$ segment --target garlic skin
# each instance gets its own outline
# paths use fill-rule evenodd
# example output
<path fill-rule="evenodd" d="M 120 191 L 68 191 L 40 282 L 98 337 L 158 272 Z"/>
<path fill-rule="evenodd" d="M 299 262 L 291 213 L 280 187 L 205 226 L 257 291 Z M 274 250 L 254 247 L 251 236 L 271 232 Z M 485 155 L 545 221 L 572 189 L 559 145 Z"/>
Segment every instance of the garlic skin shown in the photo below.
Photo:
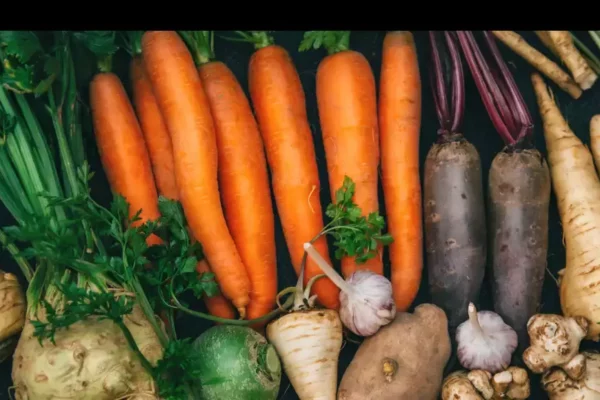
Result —
<path fill-rule="evenodd" d="M 344 325 L 354 333 L 360 336 L 370 336 L 374 334 L 383 326 L 387 325 L 395 318 L 396 312 L 396 306 L 393 297 L 391 282 L 385 277 L 371 271 L 365 270 L 359 270 L 355 272 L 346 280 L 347 288 L 343 288 L 340 292 L 340 307 L 339 311 L 340 317 Z"/>
<path fill-rule="evenodd" d="M 455 337 L 458 345 L 457 354 L 461 365 L 470 370 L 479 369 L 494 373 L 505 370 L 510 364 L 512 356 L 518 344 L 518 338 L 515 330 L 505 323 L 499 315 L 491 311 L 482 311 L 478 312 L 472 302 L 468 307 L 469 319 L 461 324 L 457 329 Z"/>

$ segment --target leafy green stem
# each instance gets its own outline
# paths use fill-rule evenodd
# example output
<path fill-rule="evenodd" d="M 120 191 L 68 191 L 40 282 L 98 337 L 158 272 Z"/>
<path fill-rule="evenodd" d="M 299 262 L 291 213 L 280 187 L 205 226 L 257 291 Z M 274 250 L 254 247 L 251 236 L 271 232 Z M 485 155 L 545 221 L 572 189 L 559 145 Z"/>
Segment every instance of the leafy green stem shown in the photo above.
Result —
<path fill-rule="evenodd" d="M 350 35 L 351 31 L 308 31 L 304 33 L 304 37 L 299 46 L 299 51 L 306 51 L 310 49 L 317 49 L 324 47 L 328 53 L 330 55 L 349 50 L 350 48 Z"/>
<path fill-rule="evenodd" d="M 136 276 L 132 281 L 131 285 L 136 297 L 136 299 L 146 317 L 152 326 L 160 341 L 163 346 L 166 346 L 168 342 L 168 338 L 163 330 L 159 325 L 157 321 L 157 318 L 140 283 Z"/>
<path fill-rule="evenodd" d="M 290 308 L 293 304 L 293 298 L 288 298 L 281 308 L 277 308 L 259 318 L 251 320 L 237 320 L 221 318 L 208 314 L 192 310 L 182 305 L 174 294 L 173 289 L 172 282 L 171 280 L 170 288 L 171 296 L 171 300 L 174 305 L 168 305 L 171 307 L 175 307 L 183 312 L 193 316 L 224 324 L 242 326 L 247 326 L 261 323 L 271 319 Z"/>
<path fill-rule="evenodd" d="M 133 57 L 142 54 L 142 38 L 145 31 L 124 31 L 123 34 L 123 39 L 125 44 L 124 47 L 127 52 Z"/>
<path fill-rule="evenodd" d="M 148 360 L 143 354 L 139 348 L 131 332 L 125 324 L 122 318 L 114 320 L 115 324 L 120 328 L 125 337 L 127 342 L 131 348 L 131 349 L 138 357 L 143 367 L 147 370 L 150 375 L 154 375 L 154 368 Z"/>
<path fill-rule="evenodd" d="M 19 266 L 23 274 L 28 282 L 32 281 L 33 274 L 33 270 L 25 258 L 22 257 L 18 248 L 13 244 L 8 242 L 8 239 L 4 231 L 0 230 L 0 242 L 8 251 Z"/>
<path fill-rule="evenodd" d="M 270 35 L 268 31 L 235 31 L 236 34 L 240 36 L 240 38 L 233 38 L 225 37 L 226 40 L 233 41 L 244 42 L 253 44 L 255 49 L 258 50 L 269 46 L 274 44 L 274 39 L 272 35 Z"/>
<path fill-rule="evenodd" d="M 571 32 L 571 36 L 576 46 L 584 53 L 584 57 L 586 58 L 588 63 L 595 73 L 600 74 L 600 59 L 580 40 Z"/>
<path fill-rule="evenodd" d="M 594 41 L 596 45 L 600 48 L 600 31 L 589 31 L 590 35 Z"/>
<path fill-rule="evenodd" d="M 180 35 L 188 47 L 192 55 L 197 66 L 207 63 L 215 59 L 214 48 L 213 31 L 179 31 Z"/>

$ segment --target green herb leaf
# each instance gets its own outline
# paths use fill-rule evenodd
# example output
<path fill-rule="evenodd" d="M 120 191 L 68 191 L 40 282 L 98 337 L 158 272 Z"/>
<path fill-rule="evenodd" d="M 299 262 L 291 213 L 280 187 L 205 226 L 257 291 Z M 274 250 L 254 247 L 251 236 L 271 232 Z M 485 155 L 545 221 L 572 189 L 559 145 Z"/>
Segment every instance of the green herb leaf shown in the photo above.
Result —
<path fill-rule="evenodd" d="M 350 31 L 308 31 L 304 33 L 304 37 L 299 47 L 299 51 L 304 52 L 313 49 L 320 49 L 323 45 L 330 55 L 339 52 L 344 51 L 349 49 L 349 43 Z"/>
<path fill-rule="evenodd" d="M 394 241 L 389 234 L 381 234 L 385 226 L 385 219 L 377 212 L 369 213 L 366 217 L 362 215 L 362 211 L 353 201 L 356 185 L 349 177 L 345 176 L 342 187 L 337 190 L 335 194 L 336 202 L 328 205 L 325 213 L 332 221 L 323 229 L 323 234 L 328 234 L 334 238 L 335 256 L 338 260 L 345 256 L 354 257 L 357 263 L 363 263 L 376 256 L 379 244 L 388 245 Z"/>
<path fill-rule="evenodd" d="M 12 90 L 21 93 L 32 93 L 38 96 L 45 93 L 55 80 L 60 68 L 56 56 L 49 53 L 43 48 L 36 34 L 31 31 L 1 31 L 0 36 L 0 54 L 2 58 L 2 73 L 0 77 L 0 83 Z"/>

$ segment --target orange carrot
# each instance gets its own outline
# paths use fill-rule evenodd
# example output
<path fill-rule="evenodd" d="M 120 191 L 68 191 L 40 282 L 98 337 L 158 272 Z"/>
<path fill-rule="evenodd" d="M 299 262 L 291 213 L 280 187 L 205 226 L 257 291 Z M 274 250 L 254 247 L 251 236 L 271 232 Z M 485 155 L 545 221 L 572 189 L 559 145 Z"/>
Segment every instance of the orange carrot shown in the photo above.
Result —
<path fill-rule="evenodd" d="M 233 307 L 230 301 L 226 299 L 223 295 L 219 294 L 218 295 L 210 297 L 206 295 L 203 296 L 203 300 L 207 308 L 208 312 L 212 315 L 222 318 L 229 319 L 235 319 L 235 312 Z M 196 267 L 196 271 L 200 276 L 204 273 L 208 273 L 212 272 L 209 265 L 204 258 L 197 263 Z"/>
<path fill-rule="evenodd" d="M 271 311 L 276 304 L 277 286 L 277 264 L 274 219 L 267 166 L 261 136 L 249 102 L 241 86 L 233 73 L 224 63 L 214 60 L 212 33 L 208 31 L 180 32 L 195 56 L 202 82 L 208 98 L 215 126 L 218 154 L 219 184 L 227 222 L 243 262 L 246 267 L 251 284 L 250 301 L 247 312 L 248 319 L 259 318 Z"/>
<path fill-rule="evenodd" d="M 246 308 L 250 299 L 250 280 L 227 225 L 222 208 L 218 183 L 216 134 L 207 96 L 191 55 L 181 37 L 175 31 L 151 31 L 144 33 L 142 40 L 142 52 L 147 73 L 171 137 L 178 190 L 187 221 L 194 236 L 202 244 L 207 259 L 219 283 L 223 293 L 239 311 L 241 319 L 246 317 Z"/>
<path fill-rule="evenodd" d="M 325 32 L 317 30 L 316 35 L 321 35 L 321 39 L 327 35 L 335 35 L 335 44 L 326 39 L 320 42 L 326 46 L 329 54 L 319 64 L 316 77 L 316 92 L 320 122 L 326 156 L 332 202 L 335 199 L 335 193 L 343 184 L 345 175 L 349 177 L 357 184 L 353 201 L 362 211 L 364 216 L 379 211 L 378 190 L 379 142 L 376 90 L 374 75 L 367 59 L 361 53 L 348 49 L 349 31 Z M 370 259 L 365 263 L 357 263 L 354 258 L 346 256 L 342 258 L 342 272 L 346 278 L 358 269 L 367 269 L 383 275 L 382 251 L 380 246 L 378 251 L 379 255 Z M 314 48 L 316 36 L 307 35 L 300 49 Z"/>
<path fill-rule="evenodd" d="M 175 200 L 179 198 L 176 184 L 174 168 L 173 154 L 170 136 L 145 71 L 141 55 L 135 55 L 131 61 L 130 72 L 133 89 L 133 100 L 148 150 L 159 195 Z"/>
<path fill-rule="evenodd" d="M 257 51 L 252 55 L 249 65 L 249 91 L 265 147 L 268 162 L 271 172 L 273 190 L 287 245 L 295 271 L 299 275 L 304 256 L 304 243 L 315 238 L 323 230 L 323 217 L 320 199 L 320 184 L 312 135 L 307 117 L 304 91 L 297 71 L 291 58 L 285 49 L 273 43 L 273 39 L 265 32 L 253 32 Z M 312 293 L 316 294 L 318 302 L 328 308 L 335 309 L 339 308 L 339 288 L 328 278 L 321 278 L 314 284 Z M 311 259 L 307 259 L 305 266 L 304 283 L 316 275 L 322 274 L 321 268 Z M 323 235 L 313 244 L 329 263 L 327 239 Z"/>
<path fill-rule="evenodd" d="M 160 216 L 158 205 L 158 197 L 152 172 L 150 160 L 140 127 L 132 105 L 118 76 L 110 72 L 100 72 L 93 77 L 90 86 L 90 104 L 92 113 L 94 132 L 103 167 L 112 190 L 124 197 L 129 204 L 130 217 L 141 210 L 140 219 L 136 224 L 140 224 L 150 220 L 157 220 Z M 149 245 L 160 243 L 160 239 L 153 234 L 148 240 Z"/>
<path fill-rule="evenodd" d="M 419 169 L 419 145 L 421 118 L 421 83 L 417 55 L 413 35 L 407 31 L 389 32 L 384 38 L 380 84 L 379 114 L 382 181 L 389 233 L 394 237 L 400 239 L 390 243 L 391 278 L 396 306 L 399 311 L 406 311 L 415 299 L 420 286 L 423 264 L 422 244 L 423 240 L 421 192 Z"/>

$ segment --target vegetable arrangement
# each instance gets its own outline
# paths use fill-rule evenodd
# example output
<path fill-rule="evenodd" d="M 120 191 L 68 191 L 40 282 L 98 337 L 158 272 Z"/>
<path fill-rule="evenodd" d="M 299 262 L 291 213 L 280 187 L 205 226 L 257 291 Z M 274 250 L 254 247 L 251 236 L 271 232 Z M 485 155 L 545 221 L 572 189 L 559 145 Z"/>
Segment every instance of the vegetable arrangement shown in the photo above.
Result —
<path fill-rule="evenodd" d="M 12 361 L 13 392 L 17 399 L 284 399 L 292 393 L 304 399 L 528 399 L 543 389 L 551 399 L 600 398 L 600 359 L 582 344 L 600 340 L 597 290 L 595 200 L 600 191 L 600 108 L 589 121 L 590 147 L 573 133 L 540 72 L 579 103 L 592 94 L 600 71 L 599 56 L 569 31 L 535 31 L 534 36 L 545 48 L 538 50 L 514 31 L 485 31 L 479 36 L 470 31 L 429 32 L 425 58 L 408 30 L 387 32 L 381 44 L 380 76 L 351 31 L 308 31 L 298 45 L 299 58 L 309 50 L 328 52 L 315 62 L 314 100 L 319 129 L 309 124 L 311 109 L 292 52 L 277 44 L 269 31 L 238 31 L 222 39 L 254 45 L 244 76 L 237 74 L 212 31 L 57 31 L 43 36 L 34 32 L 4 31 L 0 33 L 0 199 L 13 220 L 0 230 L 0 242 L 19 268 L 22 281 L 13 273 L 0 273 L 0 359 Z M 549 251 L 552 192 L 556 197 L 565 240 L 566 263 L 552 292 L 561 302 L 561 314 L 540 314 Z M 479 101 L 503 144 L 488 166 L 478 147 L 494 135 L 474 130 L 469 122 Z M 529 64 L 532 85 L 518 87 L 501 47 L 505 46 Z M 423 114 L 435 111 L 440 129 L 421 166 L 420 155 Z M 537 98 L 546 147 L 535 146 L 534 120 L 524 100 L 530 94 Z M 421 61 L 429 62 L 434 109 L 422 107 Z M 107 197 L 90 189 L 102 169 L 110 191 Z M 343 353 L 358 340 L 358 350 L 347 367 Z M 116 71 L 123 49 L 128 54 L 124 77 Z M 423 284 L 432 302 L 424 305 L 418 294 Z M 480 96 L 466 96 L 471 77 Z M 589 39 L 600 47 L 599 31 L 589 31 Z M 93 60 L 92 72 L 86 76 L 84 59 Z M 97 149 L 99 163 L 87 162 Z"/>

